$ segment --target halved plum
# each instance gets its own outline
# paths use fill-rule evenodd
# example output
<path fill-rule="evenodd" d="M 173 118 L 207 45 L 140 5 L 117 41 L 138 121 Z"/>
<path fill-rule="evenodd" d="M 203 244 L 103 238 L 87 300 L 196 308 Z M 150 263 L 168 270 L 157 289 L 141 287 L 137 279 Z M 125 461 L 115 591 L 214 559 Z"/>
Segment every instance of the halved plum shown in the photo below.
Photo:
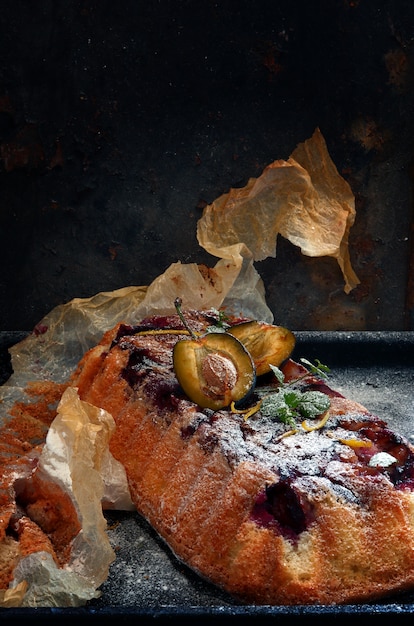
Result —
<path fill-rule="evenodd" d="M 223 332 L 216 333 L 212 332 L 198 337 L 180 340 L 175 345 L 173 351 L 173 361 L 175 373 L 180 384 L 187 396 L 201 407 L 216 410 L 229 406 L 233 402 L 237 402 L 246 398 L 255 385 L 256 375 L 253 361 L 249 353 L 240 341 L 230 334 Z"/>
<path fill-rule="evenodd" d="M 255 365 L 256 373 L 258 376 L 270 371 L 270 365 L 279 366 L 289 357 L 293 350 L 295 345 L 295 337 L 291 331 L 283 327 L 269 324 L 253 320 L 254 321 L 243 322 L 227 329 L 227 332 L 238 339 L 245 347 L 251 356 Z"/>

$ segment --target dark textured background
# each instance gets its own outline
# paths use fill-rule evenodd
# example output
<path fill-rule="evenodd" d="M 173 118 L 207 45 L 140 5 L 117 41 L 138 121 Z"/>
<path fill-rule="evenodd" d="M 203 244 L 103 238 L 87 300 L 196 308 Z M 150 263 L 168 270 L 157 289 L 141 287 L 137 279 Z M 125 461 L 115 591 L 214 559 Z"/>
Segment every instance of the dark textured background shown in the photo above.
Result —
<path fill-rule="evenodd" d="M 362 283 L 347 296 L 343 291 L 343 279 L 335 259 L 309 259 L 280 237 L 276 257 L 257 264 L 276 321 L 294 329 L 413 330 L 414 289 L 412 276 L 413 186 L 414 88 L 413 78 L 414 4 L 411 0 L 329 0 L 319 2 L 271 1 L 136 1 L 3 0 L 1 9 L 0 64 L 0 286 L 0 330 L 30 330 L 52 307 L 72 299 L 133 284 L 146 285 L 175 261 L 216 263 L 196 241 L 196 225 L 204 206 L 232 187 L 241 186 L 275 159 L 285 158 L 319 126 L 338 170 L 350 184 L 356 197 L 357 218 L 350 237 L 351 260 Z"/>

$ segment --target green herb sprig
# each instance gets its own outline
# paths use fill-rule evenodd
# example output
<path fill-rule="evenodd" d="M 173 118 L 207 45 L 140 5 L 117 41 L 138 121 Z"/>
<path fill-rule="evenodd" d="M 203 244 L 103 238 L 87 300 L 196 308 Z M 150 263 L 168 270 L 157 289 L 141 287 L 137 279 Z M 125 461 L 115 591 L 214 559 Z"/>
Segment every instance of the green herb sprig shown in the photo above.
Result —
<path fill-rule="evenodd" d="M 224 310 L 220 310 L 213 307 L 211 308 L 211 312 L 217 316 L 217 320 L 214 325 L 207 326 L 206 332 L 226 332 L 230 328 L 229 319 L 228 315 L 226 314 Z"/>
<path fill-rule="evenodd" d="M 327 379 L 330 371 L 329 367 L 321 363 L 319 359 L 315 358 L 315 364 L 303 357 L 299 360 L 308 367 L 311 373 L 320 377 L 320 378 Z M 304 377 L 308 374 L 304 374 L 303 377 Z"/>
<path fill-rule="evenodd" d="M 260 410 L 263 415 L 279 421 L 292 428 L 297 427 L 297 420 L 310 419 L 314 419 L 329 410 L 330 406 L 330 398 L 325 394 L 318 391 L 301 391 L 297 389 L 293 389 L 292 385 L 308 375 L 308 372 L 291 382 L 285 382 L 285 377 L 282 371 L 278 367 L 270 366 L 280 385 L 275 391 L 262 397 L 261 401 Z M 314 374 L 326 379 L 330 370 L 318 360 L 313 364 L 305 358 L 300 360 L 307 365 L 310 371 Z"/>

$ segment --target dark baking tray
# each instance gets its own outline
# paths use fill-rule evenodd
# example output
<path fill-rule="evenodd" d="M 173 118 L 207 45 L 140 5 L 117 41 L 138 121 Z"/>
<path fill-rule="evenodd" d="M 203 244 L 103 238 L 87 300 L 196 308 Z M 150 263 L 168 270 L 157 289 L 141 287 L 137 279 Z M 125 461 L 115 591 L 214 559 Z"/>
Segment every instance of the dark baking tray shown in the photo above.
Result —
<path fill-rule="evenodd" d="M 295 618 L 308 623 L 324 621 L 340 616 L 369 621 L 384 616 L 398 615 L 399 619 L 412 619 L 414 612 L 414 592 L 391 597 L 375 603 L 337 606 L 258 606 L 242 605 L 201 579 L 177 560 L 144 520 L 138 514 L 121 512 L 108 512 L 109 535 L 117 555 L 108 579 L 101 588 L 102 596 L 82 608 L 59 609 L 0 609 L 0 619 L 3 623 L 24 620 L 30 623 L 69 618 L 88 621 L 112 617 L 120 623 L 168 623 L 178 619 L 182 623 L 190 623 L 207 618 L 223 623 L 258 620 L 264 623 L 284 623 Z M 298 331 L 294 357 L 317 358 L 330 367 L 330 385 L 362 403 L 414 442 L 414 332 L 351 331 L 317 332 Z M 11 370 L 7 347 L 23 338 L 25 333 L 0 333 L 0 380 L 5 381 Z"/>

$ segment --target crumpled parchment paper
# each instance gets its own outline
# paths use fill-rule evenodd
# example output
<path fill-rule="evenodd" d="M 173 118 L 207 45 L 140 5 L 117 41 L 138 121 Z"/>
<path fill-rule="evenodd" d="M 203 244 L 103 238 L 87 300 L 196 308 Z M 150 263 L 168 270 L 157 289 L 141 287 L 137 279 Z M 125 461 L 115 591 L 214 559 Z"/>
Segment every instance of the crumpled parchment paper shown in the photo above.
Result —
<path fill-rule="evenodd" d="M 312 257 L 331 256 L 336 258 L 344 276 L 346 293 L 350 292 L 359 282 L 351 266 L 348 247 L 349 231 L 355 220 L 355 202 L 350 186 L 339 174 L 328 152 L 325 141 L 319 129 L 316 129 L 312 137 L 297 147 L 288 160 L 277 160 L 266 167 L 260 177 L 250 179 L 245 187 L 231 190 L 206 207 L 198 224 L 197 233 L 198 241 L 210 254 L 222 258 L 233 259 L 235 246 L 239 247 L 241 256 L 250 255 L 256 261 L 276 256 L 277 236 L 281 235 L 300 248 L 303 254 Z M 240 250 L 240 242 L 244 243 L 244 250 Z"/>
<path fill-rule="evenodd" d="M 305 256 L 335 256 L 343 273 L 347 294 L 359 282 L 351 266 L 348 247 L 348 235 L 355 218 L 355 203 L 350 187 L 340 176 L 328 153 L 324 140 L 318 128 L 311 138 L 299 145 L 287 161 L 278 160 L 268 166 L 257 179 L 250 179 L 246 187 L 231 190 L 206 207 L 196 229 L 200 246 L 219 259 L 213 268 L 197 264 L 174 263 L 148 286 L 132 286 L 109 292 L 101 292 L 89 298 L 76 298 L 55 308 L 43 318 L 29 336 L 10 350 L 14 373 L 0 390 L 0 426 L 8 421 L 8 412 L 15 402 L 25 397 L 27 383 L 34 380 L 62 382 L 67 380 L 85 351 L 98 342 L 105 331 L 121 321 L 134 324 L 147 315 L 173 313 L 175 297 L 182 297 L 183 308 L 204 309 L 225 307 L 227 312 L 272 322 L 273 316 L 266 303 L 264 284 L 253 263 L 276 254 L 277 236 L 281 235 L 299 247 Z M 58 415 L 53 423 L 43 449 L 42 461 L 52 480 L 60 480 L 66 471 L 68 479 L 64 487 L 77 503 L 83 527 L 79 545 L 73 547 L 73 562 L 66 570 L 59 570 L 40 555 L 25 559 L 17 566 L 12 587 L 8 593 L 8 606 L 29 605 L 34 595 L 41 598 L 44 606 L 65 606 L 86 603 L 103 581 L 113 557 L 105 533 L 101 505 L 129 509 L 130 502 L 125 475 L 106 449 L 112 427 L 111 417 L 80 402 L 75 390 L 69 388 L 62 397 Z M 77 482 L 77 467 L 85 468 L 82 491 Z M 91 584 L 78 586 L 78 579 L 86 575 Z M 82 507 L 91 499 L 89 513 Z M 81 568 L 88 561 L 88 571 Z"/>
<path fill-rule="evenodd" d="M 36 607 L 41 606 L 81 606 L 91 599 L 99 596 L 98 588 L 107 578 L 110 564 L 116 557 L 106 534 L 106 522 L 102 510 L 106 490 L 105 477 L 111 476 L 111 502 L 119 509 L 132 509 L 124 467 L 109 454 L 109 441 L 115 426 L 112 416 L 103 410 L 80 400 L 76 388 L 68 387 L 64 392 L 59 403 L 57 415 L 49 428 L 36 470 L 41 473 L 42 479 L 50 481 L 69 494 L 81 524 L 81 530 L 73 540 L 69 563 L 62 568 L 58 567 L 50 554 L 44 551 L 34 552 L 20 559 L 14 570 L 14 579 L 9 590 L 0 595 L 0 606 Z"/>

